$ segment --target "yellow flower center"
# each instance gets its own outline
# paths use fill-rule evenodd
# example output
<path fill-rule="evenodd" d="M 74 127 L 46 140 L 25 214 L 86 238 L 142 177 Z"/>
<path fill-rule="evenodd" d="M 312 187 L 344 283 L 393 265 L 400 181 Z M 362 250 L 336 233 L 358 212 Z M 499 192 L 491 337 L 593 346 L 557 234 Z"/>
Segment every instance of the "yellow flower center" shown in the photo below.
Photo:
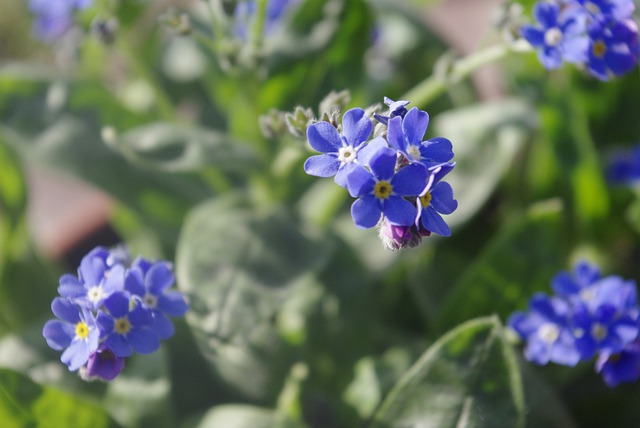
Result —
<path fill-rule="evenodd" d="M 75 331 L 77 336 L 81 338 L 81 339 L 85 339 L 89 334 L 89 328 L 87 324 L 83 321 L 79 321 L 76 325 Z"/>
<path fill-rule="evenodd" d="M 124 317 L 122 318 L 116 319 L 114 325 L 114 330 L 119 334 L 125 334 L 129 332 L 131 328 L 131 325 L 128 319 L 129 318 Z"/>
<path fill-rule="evenodd" d="M 593 53 L 596 57 L 600 58 L 603 57 L 606 52 L 606 48 L 607 50 L 605 43 L 601 40 L 597 40 L 599 41 L 594 42 L 592 48 Z"/>
<path fill-rule="evenodd" d="M 594 323 L 592 327 L 591 332 L 592 337 L 598 341 L 600 341 L 604 339 L 607 335 L 607 328 L 601 324 L 598 323 Z"/>
<path fill-rule="evenodd" d="M 429 206 L 432 196 L 428 191 L 426 194 L 420 197 L 420 202 L 422 207 L 426 207 Z"/>
<path fill-rule="evenodd" d="M 374 195 L 379 199 L 385 199 L 389 197 L 391 195 L 392 191 L 392 187 L 390 183 L 386 181 L 382 180 L 376 183 L 374 189 Z"/>

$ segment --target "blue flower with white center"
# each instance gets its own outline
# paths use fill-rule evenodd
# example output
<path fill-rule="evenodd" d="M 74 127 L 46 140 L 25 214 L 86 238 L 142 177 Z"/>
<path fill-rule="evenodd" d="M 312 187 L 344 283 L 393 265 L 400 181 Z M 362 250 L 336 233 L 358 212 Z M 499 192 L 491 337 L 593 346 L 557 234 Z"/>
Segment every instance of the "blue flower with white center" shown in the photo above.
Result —
<path fill-rule="evenodd" d="M 389 125 L 388 124 L 389 119 L 396 117 L 404 118 L 408 111 L 406 107 L 409 103 L 409 101 L 402 100 L 394 101 L 388 97 L 384 97 L 384 104 L 389 107 L 389 111 L 388 116 L 378 115 L 380 114 L 374 114 L 374 118 L 385 125 Z"/>
<path fill-rule="evenodd" d="M 579 296 L 580 292 L 600 279 L 600 271 L 598 267 L 583 260 L 580 260 L 575 266 L 572 272 L 566 271 L 559 272 L 552 280 L 552 288 L 555 293 L 566 297 Z"/>
<path fill-rule="evenodd" d="M 538 2 L 534 7 L 534 16 L 539 25 L 522 25 L 521 34 L 538 52 L 538 58 L 546 69 L 558 69 L 562 64 L 563 60 L 572 63 L 582 63 L 586 62 L 589 39 L 585 33 L 586 17 L 580 8 L 568 7 L 561 9 L 557 4 L 546 2 Z"/>
<path fill-rule="evenodd" d="M 55 316 L 60 319 L 46 321 L 42 333 L 48 345 L 55 350 L 64 350 L 61 356 L 61 361 L 67 365 L 70 371 L 76 371 L 86 363 L 91 355 L 98 348 L 99 340 L 99 332 L 93 314 L 85 308 L 80 308 L 69 299 L 57 297 L 53 300 L 51 308 Z"/>
<path fill-rule="evenodd" d="M 632 0 L 576 0 L 576 2 L 582 6 L 594 19 L 599 19 L 603 17 L 611 17 L 619 20 L 629 18 L 635 9 L 635 6 Z"/>
<path fill-rule="evenodd" d="M 101 344 L 96 351 L 90 355 L 86 365 L 82 369 L 80 373 L 82 378 L 86 380 L 100 379 L 110 381 L 116 378 L 124 368 L 125 362 L 125 358 L 116 356 L 108 347 L 103 344 Z"/>
<path fill-rule="evenodd" d="M 352 196 L 358 198 L 352 205 L 351 212 L 355 225 L 360 228 L 370 228 L 379 223 L 382 214 L 391 225 L 409 226 L 414 223 L 416 216 L 416 207 L 403 196 L 415 197 L 423 191 L 427 182 L 428 173 L 426 168 L 419 164 L 407 165 L 395 173 L 396 161 L 396 151 L 388 147 L 387 142 L 381 138 L 377 138 L 369 143 L 363 155 L 369 170 L 358 164 L 347 177 L 347 188 Z"/>
<path fill-rule="evenodd" d="M 415 106 L 406 114 L 404 118 L 398 117 L 391 118 L 388 123 L 388 129 L 387 136 L 389 145 L 397 150 L 411 163 L 422 163 L 426 168 L 431 168 L 451 160 L 454 156 L 451 142 L 445 138 L 435 138 L 424 141 L 422 140 L 429 124 L 429 116 L 427 112 L 419 110 Z"/>
<path fill-rule="evenodd" d="M 601 374 L 606 384 L 610 387 L 614 387 L 621 383 L 634 382 L 640 380 L 640 341 L 635 341 L 627 346 L 621 353 L 614 353 L 606 351 L 600 353 L 596 361 L 595 367 L 597 372 Z"/>
<path fill-rule="evenodd" d="M 35 16 L 34 29 L 38 37 L 45 41 L 54 41 L 60 37 L 73 26 L 73 15 L 74 11 L 86 8 L 91 4 L 91 0 L 29 0 L 29 9 Z"/>
<path fill-rule="evenodd" d="M 132 303 L 127 293 L 123 292 L 117 292 L 110 295 L 104 302 L 105 312 L 99 312 L 96 321 L 100 332 L 100 336 L 106 346 L 118 357 L 126 357 L 132 355 L 134 351 L 141 354 L 149 354 L 159 349 L 159 338 L 150 328 L 153 323 L 153 317 L 150 311 L 138 304 Z"/>
<path fill-rule="evenodd" d="M 416 220 L 416 225 L 420 230 L 424 230 L 446 236 L 450 236 L 451 232 L 449 227 L 440 214 L 450 214 L 457 209 L 458 204 L 454 197 L 453 190 L 449 183 L 439 181 L 454 168 L 455 163 L 448 163 L 436 167 L 431 173 L 427 185 L 416 201 L 418 212 L 418 216 Z"/>
<path fill-rule="evenodd" d="M 358 155 L 359 150 L 366 145 L 372 132 L 373 126 L 371 122 L 366 116 L 364 109 L 354 108 L 345 113 L 342 120 L 343 135 L 338 132 L 333 125 L 325 121 L 314 123 L 307 128 L 307 138 L 312 148 L 325 154 L 312 156 L 305 161 L 304 168 L 307 174 L 320 177 L 330 177 L 335 175 L 335 182 L 341 186 L 346 187 L 346 177 L 355 169 L 359 162 Z"/>
<path fill-rule="evenodd" d="M 637 25 L 633 19 L 627 19 L 619 21 L 610 19 L 595 20 L 590 26 L 587 67 L 590 74 L 601 80 L 606 81 L 613 77 L 620 76 L 632 70 L 637 65 L 640 52 L 640 48 Z"/>
<path fill-rule="evenodd" d="M 186 299 L 179 291 L 169 291 L 175 280 L 171 266 L 168 262 L 151 262 L 140 257 L 132 264 L 125 281 L 125 289 L 130 292 L 135 302 L 151 312 L 153 319 L 153 323 L 150 328 L 155 332 L 160 339 L 167 339 L 174 334 L 174 326 L 167 316 L 176 317 L 182 316 L 186 313 L 188 306 Z"/>
<path fill-rule="evenodd" d="M 565 300 L 555 297 L 549 297 L 539 292 L 533 296 L 529 304 L 529 312 L 518 311 L 511 315 L 507 323 L 526 343 L 524 351 L 524 355 L 527 360 L 542 365 L 552 362 L 564 365 L 575 366 L 580 360 L 580 354 L 576 347 L 575 339 L 569 328 L 568 321 L 571 308 Z"/>
<path fill-rule="evenodd" d="M 99 309 L 105 298 L 115 292 L 123 289 L 125 268 L 121 263 L 121 259 L 113 257 L 110 251 L 102 247 L 97 247 L 82 258 L 78 273 L 78 277 L 68 274 L 63 275 L 59 281 L 60 285 L 58 291 L 61 296 L 70 298 L 79 304 L 94 310 Z"/>

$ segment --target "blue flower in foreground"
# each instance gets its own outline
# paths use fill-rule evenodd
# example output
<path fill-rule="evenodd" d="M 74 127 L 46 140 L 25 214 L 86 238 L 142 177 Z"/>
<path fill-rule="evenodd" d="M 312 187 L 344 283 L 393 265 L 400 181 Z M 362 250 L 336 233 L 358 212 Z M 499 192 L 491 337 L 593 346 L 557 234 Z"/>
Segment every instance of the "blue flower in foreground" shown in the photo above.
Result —
<path fill-rule="evenodd" d="M 580 360 L 580 354 L 576 348 L 575 339 L 571 332 L 567 321 L 570 313 L 570 308 L 567 302 L 557 297 L 548 297 L 540 292 L 532 297 L 529 306 L 529 312 L 525 313 L 520 311 L 513 313 L 506 323 L 526 341 L 524 355 L 527 360 L 542 365 L 552 362 L 564 365 L 575 366 Z"/>
<path fill-rule="evenodd" d="M 83 9 L 87 7 L 91 4 L 91 0 L 29 0 L 29 9 L 35 16 L 34 28 L 38 37 L 45 41 L 52 41 L 60 37 L 73 26 L 73 14 L 75 10 Z"/>
<path fill-rule="evenodd" d="M 370 171 L 359 165 L 347 176 L 347 188 L 351 195 L 358 198 L 352 205 L 351 210 L 352 216 L 357 227 L 364 228 L 370 228 L 378 224 L 382 214 L 392 225 L 409 226 L 414 223 L 416 216 L 416 209 L 412 203 L 402 197 L 407 196 L 418 196 L 423 190 L 427 181 L 428 171 L 422 165 L 416 164 L 405 166 L 396 173 L 396 151 L 388 147 L 385 139 L 377 138 L 368 144 L 365 157 Z"/>
<path fill-rule="evenodd" d="M 68 274 L 63 275 L 60 279 L 58 291 L 61 296 L 70 298 L 79 304 L 87 307 L 91 309 L 98 309 L 102 304 L 105 298 L 114 292 L 123 289 L 125 268 L 120 263 L 122 259 L 113 257 L 110 251 L 102 247 L 97 247 L 82 258 L 78 273 L 78 277 Z"/>
<path fill-rule="evenodd" d="M 130 292 L 135 302 L 140 304 L 152 313 L 153 321 L 151 328 L 160 339 L 167 339 L 173 335 L 174 327 L 167 316 L 177 317 L 185 314 L 188 308 L 185 297 L 177 291 L 169 291 L 175 280 L 170 264 L 166 262 L 157 262 L 153 263 L 140 257 L 132 265 L 125 282 L 125 289 Z"/>
<path fill-rule="evenodd" d="M 589 29 L 589 36 L 590 42 L 588 50 L 588 56 L 587 67 L 590 74 L 605 82 L 613 77 L 622 75 L 630 71 L 637 65 L 640 52 L 640 45 L 638 41 L 638 32 L 636 22 L 632 19 L 627 19 L 620 21 L 603 19 L 593 22 Z"/>
<path fill-rule="evenodd" d="M 307 128 L 307 138 L 312 148 L 325 154 L 308 157 L 304 165 L 305 171 L 311 175 L 321 177 L 330 177 L 335 175 L 335 182 L 345 188 L 347 175 L 354 170 L 359 162 L 358 155 L 359 150 L 364 147 L 368 140 L 373 128 L 371 121 L 365 115 L 365 110 L 358 108 L 354 108 L 345 113 L 342 120 L 343 134 L 341 135 L 329 122 L 321 121 L 313 124 Z"/>
<path fill-rule="evenodd" d="M 70 371 L 76 371 L 86 363 L 93 352 L 98 348 L 99 338 L 99 332 L 93 314 L 85 308 L 80 308 L 69 299 L 58 297 L 53 300 L 51 307 L 54 314 L 59 319 L 47 321 L 42 333 L 49 346 L 56 350 L 64 350 L 61 356 L 61 361 L 67 365 Z"/>
<path fill-rule="evenodd" d="M 107 312 L 99 312 L 96 321 L 100 331 L 100 336 L 104 339 L 104 343 L 117 357 L 126 357 L 132 355 L 133 351 L 143 354 L 151 353 L 157 350 L 159 346 L 159 337 L 149 328 L 153 323 L 153 317 L 151 313 L 140 305 L 134 305 L 132 310 L 130 298 L 123 292 L 116 292 L 104 300 L 104 306 Z"/>
<path fill-rule="evenodd" d="M 454 168 L 455 163 L 448 163 L 437 167 L 432 171 L 427 185 L 423 191 L 416 200 L 418 212 L 418 217 L 416 220 L 416 225 L 427 231 L 439 234 L 443 236 L 450 236 L 451 232 L 449 227 L 441 216 L 441 214 L 450 214 L 457 209 L 458 204 L 454 197 L 453 190 L 449 183 L 439 181 Z"/>
<path fill-rule="evenodd" d="M 595 364 L 596 372 L 601 374 L 606 384 L 610 387 L 614 387 L 621 383 L 634 382 L 640 379 L 640 342 L 636 341 L 629 345 L 621 353 L 602 352 L 598 357 Z"/>
<path fill-rule="evenodd" d="M 560 295 L 568 297 L 573 296 L 578 296 L 582 290 L 585 290 L 586 288 L 600 279 L 600 271 L 598 267 L 583 260 L 580 260 L 575 266 L 572 272 L 568 271 L 562 271 L 552 278 L 552 288 L 554 292 Z"/>
<path fill-rule="evenodd" d="M 110 381 L 116 378 L 124 368 L 125 362 L 125 358 L 116 356 L 110 349 L 103 344 L 101 344 L 96 351 L 90 355 L 86 365 L 81 372 L 81 376 L 86 380 L 90 380 L 98 378 L 103 380 Z"/>
<path fill-rule="evenodd" d="M 452 144 L 447 138 L 435 138 L 424 141 L 422 141 L 424 135 L 429 125 L 429 114 L 414 107 L 406 114 L 404 118 L 396 117 L 389 120 L 387 137 L 390 145 L 397 150 L 411 163 L 422 163 L 425 167 L 430 168 L 448 161 L 453 158 Z"/>
<path fill-rule="evenodd" d="M 538 2 L 534 7 L 534 16 L 539 25 L 522 25 L 521 34 L 532 46 L 538 50 L 538 58 L 546 69 L 555 69 L 560 67 L 564 61 L 575 63 L 581 63 L 585 61 L 589 40 L 585 34 L 584 14 L 578 9 L 569 7 L 561 10 L 557 4 L 545 2 Z"/>

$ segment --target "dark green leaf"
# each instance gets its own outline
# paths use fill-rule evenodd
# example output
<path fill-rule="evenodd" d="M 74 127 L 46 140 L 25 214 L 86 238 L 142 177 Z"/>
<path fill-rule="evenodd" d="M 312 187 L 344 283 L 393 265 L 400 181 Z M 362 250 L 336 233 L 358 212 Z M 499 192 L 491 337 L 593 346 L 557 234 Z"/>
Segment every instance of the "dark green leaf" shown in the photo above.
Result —
<path fill-rule="evenodd" d="M 498 428 L 512 428 L 524 426 L 524 408 L 522 383 L 513 351 L 503 336 L 503 328 L 497 318 L 490 317 L 472 320 L 452 330 L 432 345 L 391 391 L 374 417 L 372 428 L 412 427 L 465 428 L 477 427 Z"/>

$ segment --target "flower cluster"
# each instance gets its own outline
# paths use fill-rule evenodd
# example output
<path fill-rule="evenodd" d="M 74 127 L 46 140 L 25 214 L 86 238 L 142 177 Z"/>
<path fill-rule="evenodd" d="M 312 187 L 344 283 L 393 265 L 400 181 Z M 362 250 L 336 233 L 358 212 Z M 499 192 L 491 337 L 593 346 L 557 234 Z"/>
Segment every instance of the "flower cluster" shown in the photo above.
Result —
<path fill-rule="evenodd" d="M 48 321 L 43 328 L 43 336 L 51 348 L 62 351 L 61 360 L 72 371 L 80 370 L 82 378 L 113 380 L 124 368 L 124 359 L 134 353 L 147 354 L 154 352 L 159 348 L 160 340 L 171 337 L 175 329 L 168 316 L 175 317 L 184 315 L 188 308 L 187 301 L 181 293 L 169 289 L 174 282 L 172 267 L 167 261 L 152 262 L 141 257 L 137 258 L 130 264 L 128 254 L 120 249 L 113 250 L 97 247 L 82 258 L 77 277 L 67 273 L 60 278 L 58 292 L 60 296 L 53 299 L 51 307 L 57 319 Z"/>
<path fill-rule="evenodd" d="M 362 229 L 380 225 L 380 237 L 388 248 L 395 249 L 417 246 L 423 237 L 435 233 L 450 237 L 451 231 L 441 215 L 451 213 L 458 207 L 451 186 L 440 180 L 454 168 L 452 145 L 446 137 L 422 140 L 429 124 L 429 114 L 416 108 L 407 109 L 408 101 L 393 101 L 385 97 L 385 102 L 389 107 L 388 116 L 374 115 L 379 124 L 375 137 L 371 138 L 374 126 L 363 109 L 355 108 L 347 111 L 342 118 L 341 132 L 331 123 L 324 121 L 317 122 L 307 127 L 307 138 L 312 148 L 323 154 L 309 157 L 303 166 L 308 174 L 321 177 L 334 177 L 335 182 L 346 189 L 356 199 L 351 208 L 351 213 L 356 226 Z"/>
<path fill-rule="evenodd" d="M 631 15 L 635 8 L 633 0 L 554 0 L 550 1 L 539 1 L 534 7 L 534 16 L 537 21 L 536 25 L 522 25 L 521 34 L 538 52 L 538 57 L 546 69 L 553 69 L 560 67 L 564 61 L 584 66 L 589 74 L 601 80 L 607 80 L 631 71 L 637 65 L 640 52 L 637 26 Z"/>
<path fill-rule="evenodd" d="M 73 15 L 76 10 L 83 9 L 91 5 L 92 0 L 29 0 L 29 9 L 35 16 L 34 31 L 39 38 L 45 41 L 53 41 L 59 38 L 73 26 Z"/>
<path fill-rule="evenodd" d="M 640 379 L 640 325 L 636 283 L 617 276 L 602 277 L 597 267 L 583 261 L 576 265 L 572 272 L 562 271 L 554 277 L 552 282 L 553 296 L 540 293 L 533 296 L 529 304 L 529 312 L 516 311 L 508 320 L 508 324 L 525 342 L 524 355 L 527 360 L 542 365 L 552 362 L 564 365 L 573 366 L 580 362 L 596 357 L 596 372 L 601 373 L 606 384 L 613 387 L 622 382 L 631 382 Z"/>

